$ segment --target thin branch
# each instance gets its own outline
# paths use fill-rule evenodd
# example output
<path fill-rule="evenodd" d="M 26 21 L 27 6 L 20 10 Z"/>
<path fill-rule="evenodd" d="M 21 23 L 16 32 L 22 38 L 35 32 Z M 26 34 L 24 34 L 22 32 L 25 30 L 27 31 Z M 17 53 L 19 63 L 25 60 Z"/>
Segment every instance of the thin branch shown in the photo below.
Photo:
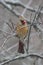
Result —
<path fill-rule="evenodd" d="M 12 28 L 10 24 L 8 23 L 10 22 L 6 22 L 6 23 L 9 27 L 12 31 Z"/>
<path fill-rule="evenodd" d="M 12 29 L 14 29 L 14 24 L 10 18 L 9 20 L 12 26 Z"/>
<path fill-rule="evenodd" d="M 27 49 L 26 50 L 28 55 L 29 46 L 30 38 L 30 37 L 32 25 L 31 24 L 32 24 L 31 20 L 32 16 L 32 14 L 31 12 L 30 19 L 30 23 L 31 23 L 30 26 L 29 30 L 28 31 L 28 36 L 27 45 Z"/>
<path fill-rule="evenodd" d="M 16 11 L 17 10 L 11 10 L 13 9 L 9 7 L 8 4 L 4 3 L 6 2 L 1 2 L 1 4 L 9 10 L 15 15 L 19 17 L 21 14 Z M 25 18 L 25 17 L 23 18 L 28 21 L 29 24 L 30 22 L 30 20 Z M 31 8 L 30 6 L 29 8 Z"/>
<path fill-rule="evenodd" d="M 31 31 L 32 25 L 33 24 L 35 23 L 33 22 L 36 22 L 38 18 L 40 14 L 41 7 L 39 5 L 39 7 L 36 13 L 35 14 L 33 21 L 31 25 L 30 26 L 28 37 L 27 44 L 27 52 L 28 54 L 29 44 L 29 40 Z M 36 16 L 37 16 L 37 17 L 36 18 Z M 30 16 L 30 18 L 31 18 L 31 17 Z M 31 22 L 31 19 L 30 20 Z M 33 27 L 34 27 L 35 26 L 33 26 Z M 37 26 L 36 25 L 36 27 L 37 27 Z M 36 31 L 36 28 L 35 29 Z M 36 20 L 36 21 L 35 21 L 35 20 Z"/>
<path fill-rule="evenodd" d="M 16 13 L 16 11 L 11 9 L 13 8 L 11 7 L 9 7 L 8 4 L 7 4 L 3 1 L 0 3 L 12 13 L 18 17 L 20 14 Z"/>
<path fill-rule="evenodd" d="M 5 50 L 4 46 L 8 39 L 9 40 L 11 37 L 16 36 L 16 32 L 15 34 L 12 34 L 7 37 L 1 47 L 2 48 Z"/>
<path fill-rule="evenodd" d="M 10 33 L 9 33 L 1 29 L 0 28 L 0 32 L 3 33 L 10 35 L 12 34 Z"/>
<path fill-rule="evenodd" d="M 5 62 L 0 63 L 0 65 L 4 65 L 9 63 L 10 62 L 20 59 L 25 59 L 27 57 L 36 57 L 42 59 L 43 59 L 43 56 L 42 56 L 35 54 L 22 54 L 24 55 L 16 56 L 11 56 L 8 61 L 7 59 Z"/>
<path fill-rule="evenodd" d="M 33 8 L 28 6 L 29 7 L 25 7 L 27 6 L 21 2 L 22 1 L 19 1 L 15 2 L 17 1 L 13 2 L 14 1 L 10 2 L 12 1 L 7 1 L 5 0 L 5 2 L 11 4 L 16 5 L 14 4 L 19 5 L 20 5 L 25 8 L 27 8 L 27 10 L 31 11 L 32 12 L 36 12 L 37 10 L 38 9 L 33 9 Z M 43 14 L 43 11 L 39 12 Z"/>
<path fill-rule="evenodd" d="M 26 50 L 28 54 L 29 46 L 30 38 L 31 30 L 31 26 L 32 28 L 31 24 L 29 29 L 28 36 L 27 45 L 27 49 Z"/>
<path fill-rule="evenodd" d="M 41 5 L 39 5 L 39 7 L 36 13 L 35 14 L 33 21 L 33 25 L 35 21 L 36 23 L 37 21 L 37 25 L 38 23 L 37 19 L 38 21 L 40 14 L 40 12 L 42 9 Z M 41 31 L 35 23 L 35 26 L 33 26 L 36 31 L 38 30 Z"/>

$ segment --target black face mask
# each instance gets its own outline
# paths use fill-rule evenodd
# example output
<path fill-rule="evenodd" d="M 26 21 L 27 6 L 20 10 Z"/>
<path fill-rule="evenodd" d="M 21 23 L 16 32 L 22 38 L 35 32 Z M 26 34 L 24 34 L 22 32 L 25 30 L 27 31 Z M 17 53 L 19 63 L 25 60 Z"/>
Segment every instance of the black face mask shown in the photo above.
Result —
<path fill-rule="evenodd" d="M 24 25 L 24 21 L 22 20 L 20 20 L 22 24 L 23 25 Z"/>

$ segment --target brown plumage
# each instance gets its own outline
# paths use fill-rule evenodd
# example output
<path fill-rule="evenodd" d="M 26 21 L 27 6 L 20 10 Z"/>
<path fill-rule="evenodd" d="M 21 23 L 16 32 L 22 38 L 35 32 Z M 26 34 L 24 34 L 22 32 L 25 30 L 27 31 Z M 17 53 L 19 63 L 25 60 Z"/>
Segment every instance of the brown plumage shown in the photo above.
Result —
<path fill-rule="evenodd" d="M 18 22 L 16 26 L 16 30 L 17 36 L 21 39 L 24 39 L 26 36 L 28 32 L 28 28 L 27 23 L 24 19 L 23 17 L 18 17 L 20 18 L 20 22 Z M 23 44 L 22 40 L 19 40 L 19 45 L 18 52 L 20 53 L 24 53 L 24 42 Z"/>
<path fill-rule="evenodd" d="M 28 29 L 27 22 L 24 20 L 20 19 L 20 23 L 19 21 L 16 26 L 16 31 L 17 35 L 21 38 L 23 38 L 27 35 Z"/>

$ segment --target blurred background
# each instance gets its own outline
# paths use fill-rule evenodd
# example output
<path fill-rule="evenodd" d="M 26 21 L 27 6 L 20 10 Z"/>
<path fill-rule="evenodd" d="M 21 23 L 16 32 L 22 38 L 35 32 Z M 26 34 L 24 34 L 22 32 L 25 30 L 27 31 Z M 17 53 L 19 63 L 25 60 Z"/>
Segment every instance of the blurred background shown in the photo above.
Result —
<path fill-rule="evenodd" d="M 43 56 L 43 32 L 36 32 L 35 29 L 32 26 L 31 35 L 30 35 L 30 44 L 29 45 L 31 45 L 29 46 L 29 53 L 35 53 L 35 54 L 38 54 Z M 19 21 L 19 18 L 15 14 L 12 14 L 7 8 L 4 7 L 2 4 L 0 4 L 0 29 L 2 29 L 4 31 L 9 33 L 11 33 L 11 31 L 8 26 L 6 25 L 6 22 L 12 21 L 15 24 Z M 18 49 L 18 38 L 13 37 L 9 39 L 9 40 L 5 43 L 4 48 L 7 50 L 7 52 L 5 51 L 5 52 L 3 52 L 3 49 L 1 47 L 0 52 L 1 54 L 0 54 L 0 59 L 1 59 L 1 57 L 5 56 L 6 55 L 6 56 L 10 56 L 11 54 L 15 54 L 15 51 L 17 52 L 17 49 Z M 18 65 L 34 65 L 34 62 L 36 60 L 36 58 L 31 58 L 30 56 L 29 58 L 21 59 L 20 60 L 16 60 L 5 65 L 17 65 L 18 64 Z M 43 6 L 43 0 L 20 0 L 20 2 L 22 2 L 24 5 L 27 5 L 28 4 L 28 7 L 34 8 L 33 9 L 38 9 L 38 7 L 41 4 L 41 6 Z M 25 11 L 24 16 L 27 20 L 30 20 L 30 15 L 31 15 L 31 13 L 32 13 L 31 22 L 33 19 L 34 18 L 35 12 L 32 12 L 28 10 Z M 22 14 L 25 8 L 19 5 L 12 5 L 12 8 L 17 11 L 18 13 Z M 4 33 L 0 32 L 0 48 L 2 45 L 5 39 L 4 36 L 2 35 Z M 35 62 L 35 65 L 43 65 L 43 59 L 42 60 L 41 59 L 39 59 Z M 41 14 L 41 17 L 43 22 L 43 14 Z M 40 26 L 43 28 L 43 25 Z M 10 0 L 6 0 L 6 1 L 10 1 Z M 5 36 L 7 36 L 4 32 Z M 26 41 L 25 41 L 25 44 L 26 44 Z M 3 55 L 3 53 L 6 53 Z M 41 21 L 40 19 L 39 19 Z M 28 3 L 29 3 L 29 4 Z M 1 55 L 2 55 L 2 56 Z"/>

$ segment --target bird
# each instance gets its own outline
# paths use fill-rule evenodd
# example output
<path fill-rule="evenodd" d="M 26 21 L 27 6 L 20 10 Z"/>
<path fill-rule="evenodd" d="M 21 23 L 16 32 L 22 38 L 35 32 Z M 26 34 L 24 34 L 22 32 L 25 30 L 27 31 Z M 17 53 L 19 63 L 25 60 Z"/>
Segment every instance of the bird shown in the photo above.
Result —
<path fill-rule="evenodd" d="M 27 22 L 24 18 L 23 16 L 19 16 L 19 21 L 16 26 L 16 33 L 19 38 L 19 46 L 18 44 L 19 48 L 18 46 L 18 52 L 24 54 L 25 53 L 24 49 L 24 45 L 23 40 L 27 35 L 28 31 L 28 26 Z"/>
<path fill-rule="evenodd" d="M 21 20 L 17 23 L 16 28 L 16 34 L 17 34 L 19 38 L 23 39 L 27 36 L 28 30 L 28 25 L 26 19 L 25 21 L 23 16 L 19 16 L 19 20 Z"/>

